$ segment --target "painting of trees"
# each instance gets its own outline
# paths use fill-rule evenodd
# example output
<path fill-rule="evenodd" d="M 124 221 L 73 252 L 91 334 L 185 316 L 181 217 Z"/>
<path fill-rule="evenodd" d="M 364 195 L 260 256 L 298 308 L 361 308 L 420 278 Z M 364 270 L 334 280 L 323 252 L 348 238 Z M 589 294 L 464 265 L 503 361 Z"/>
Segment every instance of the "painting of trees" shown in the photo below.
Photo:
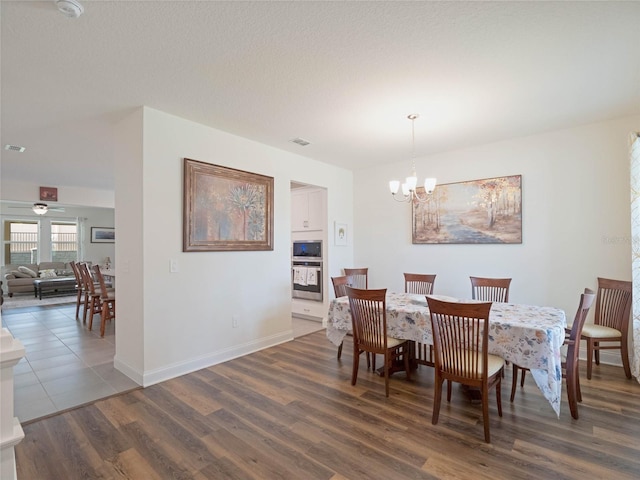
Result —
<path fill-rule="evenodd" d="M 252 173 L 185 159 L 184 251 L 249 250 L 272 250 L 273 238 L 273 178 Z"/>
<path fill-rule="evenodd" d="M 521 175 L 510 176 L 438 185 L 432 194 L 427 196 L 422 192 L 418 192 L 427 198 L 425 202 L 414 201 L 412 207 L 413 244 L 442 243 L 522 243 L 521 210 L 522 206 L 521 187 Z"/>

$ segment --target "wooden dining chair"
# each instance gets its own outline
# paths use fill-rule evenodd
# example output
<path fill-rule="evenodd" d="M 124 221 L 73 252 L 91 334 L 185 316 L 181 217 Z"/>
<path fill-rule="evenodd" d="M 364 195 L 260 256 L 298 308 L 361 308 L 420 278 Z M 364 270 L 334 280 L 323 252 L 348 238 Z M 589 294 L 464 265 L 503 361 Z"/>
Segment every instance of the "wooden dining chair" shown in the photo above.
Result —
<path fill-rule="evenodd" d="M 435 274 L 424 274 L 404 273 L 405 287 L 405 293 L 409 293 L 425 295 L 433 294 L 433 290 L 436 276 Z M 433 346 L 418 342 L 414 342 L 415 346 L 413 357 L 416 363 L 434 367 L 433 356 Z"/>
<path fill-rule="evenodd" d="M 95 276 L 98 280 L 100 285 L 101 319 L 100 330 L 100 336 L 104 338 L 106 321 L 115 319 L 116 300 L 115 295 L 115 290 L 107 287 L 103 276 L 98 265 L 93 266 Z"/>
<path fill-rule="evenodd" d="M 411 293 L 427 295 L 432 294 L 436 276 L 435 274 L 422 274 L 404 273 L 405 285 L 405 293 Z"/>
<path fill-rule="evenodd" d="M 594 322 L 585 324 L 583 328 L 581 338 L 586 341 L 587 349 L 587 379 L 591 379 L 594 356 L 597 366 L 600 362 L 600 350 L 617 349 L 621 351 L 622 362 L 626 378 L 632 379 L 630 366 L 628 346 L 628 334 L 632 296 L 632 282 L 602 278 L 598 278 L 598 286 Z"/>
<path fill-rule="evenodd" d="M 344 268 L 344 275 L 350 277 L 351 277 L 351 284 L 354 288 L 363 289 L 368 289 L 368 268 Z"/>
<path fill-rule="evenodd" d="M 562 375 L 565 380 L 567 388 L 567 396 L 571 414 L 574 419 L 579 419 L 578 408 L 578 402 L 582 401 L 579 378 L 579 352 L 580 340 L 588 313 L 596 297 L 595 292 L 585 287 L 584 292 L 581 294 L 579 304 L 572 325 L 565 329 L 565 337 L 563 345 L 566 346 L 566 355 L 562 362 Z M 517 383 L 518 372 L 522 370 L 521 386 L 524 385 L 525 374 L 528 369 L 519 366 L 513 363 L 512 385 L 510 401 L 513 402 L 515 395 Z"/>
<path fill-rule="evenodd" d="M 433 331 L 435 364 L 434 401 L 432 423 L 437 424 L 440 411 L 443 381 L 447 379 L 447 402 L 451 401 L 451 382 L 456 382 L 481 390 L 485 442 L 490 443 L 488 391 L 495 386 L 498 414 L 502 417 L 501 394 L 501 383 L 504 360 L 500 357 L 488 353 L 490 302 L 478 303 L 465 303 L 441 301 L 431 297 L 427 297 Z"/>
<path fill-rule="evenodd" d="M 472 286 L 472 299 L 483 301 L 508 303 L 509 299 L 509 289 L 511 281 L 511 278 L 493 278 L 475 277 L 471 276 L 470 278 Z"/>
<path fill-rule="evenodd" d="M 75 261 L 68 262 L 69 263 L 74 274 L 76 281 L 77 298 L 76 303 L 76 312 L 75 316 L 76 320 L 79 320 L 79 313 L 81 305 L 85 305 L 86 290 L 84 288 L 84 283 L 81 276 Z"/>
<path fill-rule="evenodd" d="M 350 277 L 346 276 L 331 277 L 332 282 L 334 289 L 335 299 L 347 295 L 346 288 L 348 286 L 350 286 Z M 338 348 L 337 357 L 339 360 L 341 357 L 344 342 L 341 342 Z M 348 333 L 352 335 L 352 331 Z"/>
<path fill-rule="evenodd" d="M 387 335 L 386 302 L 386 289 L 369 290 L 346 287 L 349 300 L 354 336 L 354 347 L 352 381 L 352 385 L 356 384 L 359 366 L 359 358 L 361 353 L 368 352 L 372 354 L 372 367 L 375 371 L 375 354 L 381 354 L 384 358 L 383 370 L 385 381 L 385 396 L 389 397 L 389 384 L 390 368 L 392 364 L 402 358 L 407 379 L 410 380 L 408 340 L 394 338 Z"/>
<path fill-rule="evenodd" d="M 89 320 L 88 330 L 92 329 L 93 316 L 97 314 L 101 313 L 100 290 L 100 287 L 96 285 L 89 268 L 88 264 L 84 262 L 81 262 L 76 265 L 82 279 L 85 292 L 83 319 L 83 324 L 87 323 L 87 316 Z"/>

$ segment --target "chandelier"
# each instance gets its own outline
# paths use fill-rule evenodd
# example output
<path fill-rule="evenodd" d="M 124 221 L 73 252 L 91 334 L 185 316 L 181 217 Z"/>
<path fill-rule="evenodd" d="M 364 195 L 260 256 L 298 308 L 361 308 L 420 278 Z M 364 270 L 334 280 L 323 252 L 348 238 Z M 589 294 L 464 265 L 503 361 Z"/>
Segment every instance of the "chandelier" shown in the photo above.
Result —
<path fill-rule="evenodd" d="M 400 181 L 395 180 L 389 181 L 389 187 L 394 200 L 401 202 L 411 202 L 416 201 L 420 203 L 428 201 L 436 186 L 437 181 L 436 178 L 425 178 L 424 185 L 425 195 L 421 196 L 416 192 L 417 182 L 417 178 L 415 164 L 415 130 L 414 126 L 416 118 L 419 118 L 419 114 L 411 114 L 407 117 L 412 123 L 412 172 L 410 176 L 405 178 L 405 182 L 400 185 Z M 401 196 L 396 196 L 400 187 L 402 188 Z"/>

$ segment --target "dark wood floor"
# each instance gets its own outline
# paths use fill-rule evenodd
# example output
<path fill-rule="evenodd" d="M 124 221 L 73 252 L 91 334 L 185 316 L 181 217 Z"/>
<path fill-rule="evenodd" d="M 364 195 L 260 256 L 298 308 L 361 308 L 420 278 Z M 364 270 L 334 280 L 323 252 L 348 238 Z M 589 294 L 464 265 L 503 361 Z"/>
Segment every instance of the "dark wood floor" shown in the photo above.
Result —
<path fill-rule="evenodd" d="M 565 393 L 559 420 L 530 377 L 513 404 L 509 404 L 510 372 L 503 381 L 503 418 L 498 417 L 493 394 L 490 406 L 492 445 L 483 442 L 481 406 L 471 404 L 455 385 L 451 405 L 444 398 L 438 426 L 431 425 L 433 373 L 429 367 L 421 367 L 409 383 L 401 372 L 392 376 L 390 398 L 384 398 L 384 380 L 366 370 L 366 362 L 362 362 L 357 386 L 350 386 L 351 352 L 346 347 L 341 362 L 336 360 L 336 348 L 327 341 L 323 331 L 284 344 L 150 387 L 102 400 L 90 405 L 24 425 L 26 437 L 16 448 L 19 479 L 269 479 L 413 479 L 417 478 L 496 479 L 640 479 L 640 384 L 625 378 L 621 368 L 600 365 L 589 382 L 583 374 L 583 398 L 578 421 L 571 419 Z"/>

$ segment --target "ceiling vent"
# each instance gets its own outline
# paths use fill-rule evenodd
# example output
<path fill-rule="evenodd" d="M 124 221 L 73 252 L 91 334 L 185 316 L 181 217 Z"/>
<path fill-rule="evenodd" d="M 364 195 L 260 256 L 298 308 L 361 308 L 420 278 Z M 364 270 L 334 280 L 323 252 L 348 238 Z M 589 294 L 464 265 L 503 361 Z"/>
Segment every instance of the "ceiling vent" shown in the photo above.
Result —
<path fill-rule="evenodd" d="M 69 18 L 78 18 L 82 14 L 84 10 L 81 4 L 76 0 L 55 0 L 56 5 L 59 11 Z"/>
<path fill-rule="evenodd" d="M 23 153 L 26 149 L 27 148 L 20 146 L 6 144 L 4 148 L 9 151 L 17 151 L 15 152 Z"/>
<path fill-rule="evenodd" d="M 311 143 L 301 138 L 296 138 L 290 141 L 301 146 L 306 146 L 310 144 Z"/>

